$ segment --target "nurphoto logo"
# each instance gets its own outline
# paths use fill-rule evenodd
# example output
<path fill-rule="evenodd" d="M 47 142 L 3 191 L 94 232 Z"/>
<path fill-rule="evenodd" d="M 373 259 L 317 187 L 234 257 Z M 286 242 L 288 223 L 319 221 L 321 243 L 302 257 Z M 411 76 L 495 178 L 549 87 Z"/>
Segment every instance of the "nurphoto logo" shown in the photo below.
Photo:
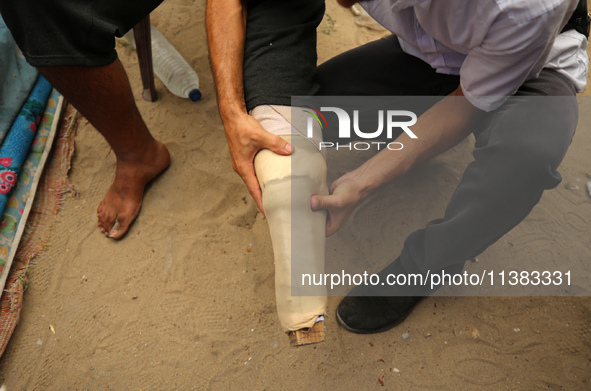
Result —
<path fill-rule="evenodd" d="M 328 129 L 328 123 L 322 112 L 328 112 L 336 114 L 338 121 L 338 134 L 339 140 L 346 140 L 352 137 L 352 128 L 354 133 L 358 138 L 369 140 L 380 138 L 385 129 L 387 139 L 393 139 L 394 129 L 400 129 L 406 133 L 410 138 L 414 139 L 419 138 L 408 128 L 417 122 L 417 117 L 415 113 L 407 110 L 377 110 L 377 129 L 367 132 L 360 129 L 360 117 L 359 110 L 353 110 L 353 118 L 352 122 L 350 116 L 344 109 L 336 107 L 320 107 L 320 110 L 310 106 L 304 106 L 310 110 L 302 110 L 311 115 L 307 120 L 307 137 L 312 139 L 314 120 L 319 123 L 321 130 Z M 321 142 L 318 149 L 327 148 L 364 150 L 368 150 L 374 146 L 379 150 L 385 147 L 391 150 L 399 150 L 403 149 L 403 144 L 399 142 L 389 142 L 391 143 L 372 141 L 373 142 L 358 141 L 345 144 L 329 142 Z"/>

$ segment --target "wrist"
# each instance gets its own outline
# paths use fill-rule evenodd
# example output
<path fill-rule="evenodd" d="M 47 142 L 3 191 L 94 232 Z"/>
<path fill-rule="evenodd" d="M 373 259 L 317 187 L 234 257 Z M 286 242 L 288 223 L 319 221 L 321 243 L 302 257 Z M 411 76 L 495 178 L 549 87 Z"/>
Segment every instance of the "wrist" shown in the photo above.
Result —
<path fill-rule="evenodd" d="M 235 123 L 242 120 L 246 116 L 248 115 L 245 105 L 238 103 L 233 104 L 227 104 L 221 105 L 220 103 L 219 109 L 220 115 L 222 122 L 226 125 Z"/>

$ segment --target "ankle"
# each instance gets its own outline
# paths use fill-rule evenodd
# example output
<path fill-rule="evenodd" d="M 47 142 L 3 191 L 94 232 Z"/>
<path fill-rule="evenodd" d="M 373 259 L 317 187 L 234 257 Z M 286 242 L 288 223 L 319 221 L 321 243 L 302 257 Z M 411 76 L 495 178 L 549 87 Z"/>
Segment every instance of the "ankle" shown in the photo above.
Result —
<path fill-rule="evenodd" d="M 127 150 L 120 150 L 115 152 L 116 159 L 118 164 L 129 165 L 153 165 L 159 157 L 166 151 L 166 147 L 162 144 L 154 139 L 152 140 L 136 144 L 131 148 Z"/>

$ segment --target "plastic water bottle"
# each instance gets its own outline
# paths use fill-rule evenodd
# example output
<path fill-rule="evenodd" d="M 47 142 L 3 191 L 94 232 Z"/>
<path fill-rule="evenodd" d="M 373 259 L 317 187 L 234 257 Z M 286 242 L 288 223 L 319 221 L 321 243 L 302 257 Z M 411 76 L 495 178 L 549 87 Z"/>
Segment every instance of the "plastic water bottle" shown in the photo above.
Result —
<path fill-rule="evenodd" d="M 154 72 L 167 88 L 172 93 L 182 98 L 188 98 L 195 102 L 202 97 L 199 87 L 199 78 L 197 74 L 182 56 L 154 25 L 151 24 L 151 39 L 153 63 Z M 135 47 L 135 42 L 133 38 L 133 29 L 125 37 L 129 43 Z"/>

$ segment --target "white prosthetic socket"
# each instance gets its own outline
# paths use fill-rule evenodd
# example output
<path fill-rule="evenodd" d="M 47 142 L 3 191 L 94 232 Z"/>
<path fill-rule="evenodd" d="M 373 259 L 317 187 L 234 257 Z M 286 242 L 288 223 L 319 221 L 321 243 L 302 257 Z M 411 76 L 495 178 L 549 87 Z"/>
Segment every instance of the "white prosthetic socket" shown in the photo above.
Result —
<path fill-rule="evenodd" d="M 317 133 L 316 143 L 295 129 L 292 125 L 291 108 L 287 106 L 257 106 L 251 113 L 265 129 L 285 139 L 294 146 L 294 152 L 289 156 L 279 155 L 267 149 L 260 151 L 255 158 L 255 169 L 263 194 L 263 205 L 270 230 L 275 262 L 275 279 L 277 312 L 281 324 L 286 332 L 310 328 L 317 322 L 318 317 L 326 313 L 326 288 L 322 286 L 303 287 L 299 284 L 292 284 L 292 269 L 304 273 L 324 274 L 324 268 L 326 211 L 312 211 L 310 205 L 311 196 L 315 194 L 328 194 L 326 182 L 326 165 L 325 158 L 318 148 L 320 129 L 315 129 Z M 296 278 L 301 278 L 296 271 Z"/>

